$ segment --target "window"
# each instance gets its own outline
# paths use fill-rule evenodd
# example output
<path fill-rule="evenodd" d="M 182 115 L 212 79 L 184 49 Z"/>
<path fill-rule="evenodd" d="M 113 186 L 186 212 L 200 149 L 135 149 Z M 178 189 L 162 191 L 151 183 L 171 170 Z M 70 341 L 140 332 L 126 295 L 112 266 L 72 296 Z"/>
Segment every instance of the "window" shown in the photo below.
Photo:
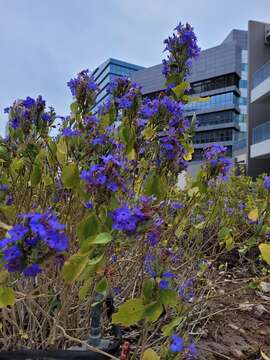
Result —
<path fill-rule="evenodd" d="M 243 80 L 241 79 L 239 83 L 239 87 L 242 88 L 247 88 L 247 80 Z"/>
<path fill-rule="evenodd" d="M 210 131 L 200 132 L 196 133 L 193 140 L 194 144 L 203 144 L 217 142 L 221 142 L 232 141 L 233 139 L 233 130 L 231 129 L 219 129 L 221 130 Z"/>
<path fill-rule="evenodd" d="M 212 109 L 213 110 L 222 107 L 233 106 L 231 107 L 236 106 L 238 107 L 239 103 L 239 98 L 236 96 L 231 92 L 222 94 L 212 96 L 208 99 L 204 101 L 195 102 L 191 102 L 191 103 L 185 105 L 185 110 L 188 112 L 200 111 Z"/>
<path fill-rule="evenodd" d="M 200 127 L 201 126 L 209 126 L 216 125 L 233 122 L 238 123 L 239 119 L 239 115 L 233 111 L 224 111 L 220 112 L 217 112 L 200 115 L 197 116 L 197 121 Z"/>
<path fill-rule="evenodd" d="M 239 79 L 237 75 L 235 74 L 229 74 L 227 75 L 221 76 L 214 78 L 201 81 L 192 83 L 191 86 L 191 93 L 194 94 L 213 90 L 230 86 L 235 86 L 239 87 Z"/>
<path fill-rule="evenodd" d="M 245 97 L 240 97 L 239 100 L 239 105 L 247 105 L 247 98 Z"/>

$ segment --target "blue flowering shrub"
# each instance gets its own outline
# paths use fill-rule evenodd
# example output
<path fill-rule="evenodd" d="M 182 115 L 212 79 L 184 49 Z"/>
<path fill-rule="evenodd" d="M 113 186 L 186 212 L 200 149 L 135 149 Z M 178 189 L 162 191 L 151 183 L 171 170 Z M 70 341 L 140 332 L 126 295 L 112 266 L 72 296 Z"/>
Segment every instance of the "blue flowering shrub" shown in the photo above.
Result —
<path fill-rule="evenodd" d="M 184 105 L 191 101 L 190 86 L 186 79 L 191 70 L 191 65 L 200 52 L 192 26 L 179 24 L 172 36 L 165 40 L 167 57 L 163 62 L 163 73 L 166 79 L 165 90 L 156 96 L 149 98 L 142 97 L 142 87 L 124 77 L 114 79 L 108 88 L 109 98 L 98 109 L 94 107 L 98 88 L 89 70 L 84 70 L 68 82 L 73 98 L 68 117 L 57 117 L 53 108 L 47 108 L 43 98 L 19 100 L 5 110 L 9 117 L 9 135 L 0 142 L 0 226 L 1 230 L 0 251 L 0 300 L 1 326 L 0 349 L 28 348 L 65 347 L 70 343 L 71 338 L 87 339 L 89 314 L 94 292 L 114 296 L 117 307 L 111 323 L 118 324 L 126 331 L 137 329 L 133 340 L 129 337 L 135 358 L 152 359 L 192 359 L 198 356 L 196 331 L 208 300 L 216 295 L 214 273 L 245 264 L 254 277 L 267 276 L 270 262 L 270 230 L 269 205 L 270 177 L 260 178 L 255 182 L 244 176 L 235 176 L 231 162 L 226 156 L 226 148 L 217 144 L 205 149 L 202 168 L 195 179 L 186 178 L 186 185 L 178 187 L 178 175 L 186 170 L 193 153 L 192 138 L 197 125 L 195 115 L 191 121 L 184 114 Z M 58 132 L 56 138 L 50 135 L 58 123 Z"/>

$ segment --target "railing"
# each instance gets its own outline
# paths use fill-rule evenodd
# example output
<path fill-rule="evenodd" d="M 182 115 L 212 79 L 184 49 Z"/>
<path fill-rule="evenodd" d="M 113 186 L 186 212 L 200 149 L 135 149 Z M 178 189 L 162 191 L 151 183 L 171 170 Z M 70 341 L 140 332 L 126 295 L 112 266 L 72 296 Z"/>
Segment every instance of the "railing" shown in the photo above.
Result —
<path fill-rule="evenodd" d="M 258 126 L 253 129 L 253 144 L 254 144 L 270 139 L 270 121 L 268 121 Z"/>
<path fill-rule="evenodd" d="M 269 77 L 270 77 L 270 60 L 266 63 L 256 71 L 253 75 L 253 88 L 259 85 L 260 84 Z"/>

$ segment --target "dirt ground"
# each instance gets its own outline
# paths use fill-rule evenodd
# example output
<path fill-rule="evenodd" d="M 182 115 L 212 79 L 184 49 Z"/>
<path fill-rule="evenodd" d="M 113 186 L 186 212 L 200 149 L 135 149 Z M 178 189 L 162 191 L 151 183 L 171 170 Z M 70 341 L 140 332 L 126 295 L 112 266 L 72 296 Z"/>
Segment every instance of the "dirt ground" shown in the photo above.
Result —
<path fill-rule="evenodd" d="M 209 303 L 209 314 L 206 318 L 205 323 L 201 322 L 198 332 L 201 330 L 200 339 L 198 343 L 199 354 L 198 359 L 201 360 L 243 359 L 250 360 L 262 359 L 261 350 L 266 354 L 270 354 L 270 277 L 262 279 L 256 286 L 251 286 L 253 279 L 249 277 L 241 271 L 241 273 L 237 273 L 227 274 L 220 278 L 216 289 L 217 297 Z"/>

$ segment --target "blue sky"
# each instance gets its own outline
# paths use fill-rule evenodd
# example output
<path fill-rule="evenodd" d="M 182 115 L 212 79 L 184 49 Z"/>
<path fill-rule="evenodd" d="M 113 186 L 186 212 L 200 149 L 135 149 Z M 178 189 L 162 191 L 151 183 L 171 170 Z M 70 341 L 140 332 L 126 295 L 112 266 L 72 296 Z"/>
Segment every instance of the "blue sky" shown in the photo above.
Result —
<path fill-rule="evenodd" d="M 23 98 L 29 95 L 33 97 L 42 94 L 49 105 L 53 105 L 59 115 L 68 114 L 68 105 L 71 99 L 66 83 L 77 72 L 85 68 L 93 69 L 109 57 L 114 57 L 144 66 L 150 66 L 158 63 L 162 60 L 163 39 L 168 36 L 179 21 L 191 23 L 195 28 L 201 48 L 205 48 L 217 45 L 225 38 L 232 28 L 247 29 L 248 19 L 270 22 L 270 0 L 129 0 L 0 0 L 0 134 L 4 133 L 6 118 L 3 114 L 3 108 L 9 105 L 17 98 Z"/>

